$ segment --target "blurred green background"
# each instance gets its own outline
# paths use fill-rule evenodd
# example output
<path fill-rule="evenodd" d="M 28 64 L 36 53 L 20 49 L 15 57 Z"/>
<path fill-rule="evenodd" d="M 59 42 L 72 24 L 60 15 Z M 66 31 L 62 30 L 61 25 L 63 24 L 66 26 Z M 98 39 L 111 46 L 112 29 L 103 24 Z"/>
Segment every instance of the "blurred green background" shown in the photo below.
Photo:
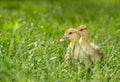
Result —
<path fill-rule="evenodd" d="M 120 0 L 0 0 L 0 82 L 120 82 L 120 75 L 119 77 L 120 71 Z M 101 47 L 104 54 L 104 59 L 102 63 L 93 65 L 93 73 L 88 73 L 83 66 L 67 65 L 64 64 L 64 55 L 66 52 L 67 45 L 69 44 L 69 41 L 59 44 L 57 42 L 63 35 L 66 29 L 73 27 L 75 28 L 82 24 L 87 25 L 89 30 L 89 39 L 97 44 Z"/>

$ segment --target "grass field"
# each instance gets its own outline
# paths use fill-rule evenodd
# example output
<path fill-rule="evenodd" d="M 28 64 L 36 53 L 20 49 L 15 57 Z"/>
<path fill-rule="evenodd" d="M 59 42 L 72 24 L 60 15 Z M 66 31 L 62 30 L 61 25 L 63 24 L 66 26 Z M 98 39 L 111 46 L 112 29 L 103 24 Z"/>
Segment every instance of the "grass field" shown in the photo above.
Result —
<path fill-rule="evenodd" d="M 21 1 L 4 0 L 0 2 L 0 82 L 120 82 L 120 1 L 118 0 L 61 0 L 55 0 L 25 1 L 21 0 Z M 59 39 L 63 36 L 65 30 L 71 27 L 75 28 L 81 24 L 84 24 L 88 26 L 89 32 L 89 37 L 90 41 L 97 43 L 101 47 L 104 54 L 104 60 L 99 64 L 93 64 L 93 73 L 88 73 L 86 69 L 82 66 L 68 65 L 64 64 L 64 55 L 66 52 L 67 45 L 69 44 L 69 41 L 59 44 L 57 43 Z"/>

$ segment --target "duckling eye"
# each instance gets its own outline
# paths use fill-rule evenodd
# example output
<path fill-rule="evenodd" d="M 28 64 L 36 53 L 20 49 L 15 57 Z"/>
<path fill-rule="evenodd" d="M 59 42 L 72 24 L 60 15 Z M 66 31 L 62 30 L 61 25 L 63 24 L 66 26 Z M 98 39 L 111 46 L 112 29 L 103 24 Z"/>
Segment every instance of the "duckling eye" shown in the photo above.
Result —
<path fill-rule="evenodd" d="M 72 34 L 72 32 L 69 32 L 69 34 Z"/>
<path fill-rule="evenodd" d="M 83 29 L 80 29 L 80 31 L 83 31 Z"/>

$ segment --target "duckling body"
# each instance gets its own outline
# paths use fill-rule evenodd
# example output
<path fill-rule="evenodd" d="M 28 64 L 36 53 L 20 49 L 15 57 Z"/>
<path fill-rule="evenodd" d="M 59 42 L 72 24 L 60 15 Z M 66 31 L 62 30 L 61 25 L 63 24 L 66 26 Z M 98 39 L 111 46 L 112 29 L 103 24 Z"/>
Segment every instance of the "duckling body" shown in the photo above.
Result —
<path fill-rule="evenodd" d="M 65 58 L 65 62 L 66 61 L 70 58 L 73 58 L 74 60 L 78 60 L 79 55 L 80 51 L 79 40 L 80 39 L 71 41 L 67 49 L 67 52 L 64 58 Z"/>
<path fill-rule="evenodd" d="M 101 61 L 101 60 L 102 55 L 101 57 L 100 53 L 96 52 L 98 51 L 96 50 L 100 48 L 96 48 L 95 47 L 92 42 L 92 44 L 91 46 L 91 43 L 90 43 L 87 41 L 82 40 L 82 37 L 79 42 L 83 51 L 87 53 L 84 53 L 89 56 L 90 56 L 91 60 L 94 61 Z"/>

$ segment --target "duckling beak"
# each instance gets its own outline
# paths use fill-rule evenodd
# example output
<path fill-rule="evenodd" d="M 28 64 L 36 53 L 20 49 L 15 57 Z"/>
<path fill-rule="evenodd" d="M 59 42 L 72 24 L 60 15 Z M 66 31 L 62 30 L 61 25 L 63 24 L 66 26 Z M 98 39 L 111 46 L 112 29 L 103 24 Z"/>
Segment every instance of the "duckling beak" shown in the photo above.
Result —
<path fill-rule="evenodd" d="M 63 36 L 59 41 L 60 42 L 62 42 L 68 39 L 68 37 L 67 36 Z"/>

